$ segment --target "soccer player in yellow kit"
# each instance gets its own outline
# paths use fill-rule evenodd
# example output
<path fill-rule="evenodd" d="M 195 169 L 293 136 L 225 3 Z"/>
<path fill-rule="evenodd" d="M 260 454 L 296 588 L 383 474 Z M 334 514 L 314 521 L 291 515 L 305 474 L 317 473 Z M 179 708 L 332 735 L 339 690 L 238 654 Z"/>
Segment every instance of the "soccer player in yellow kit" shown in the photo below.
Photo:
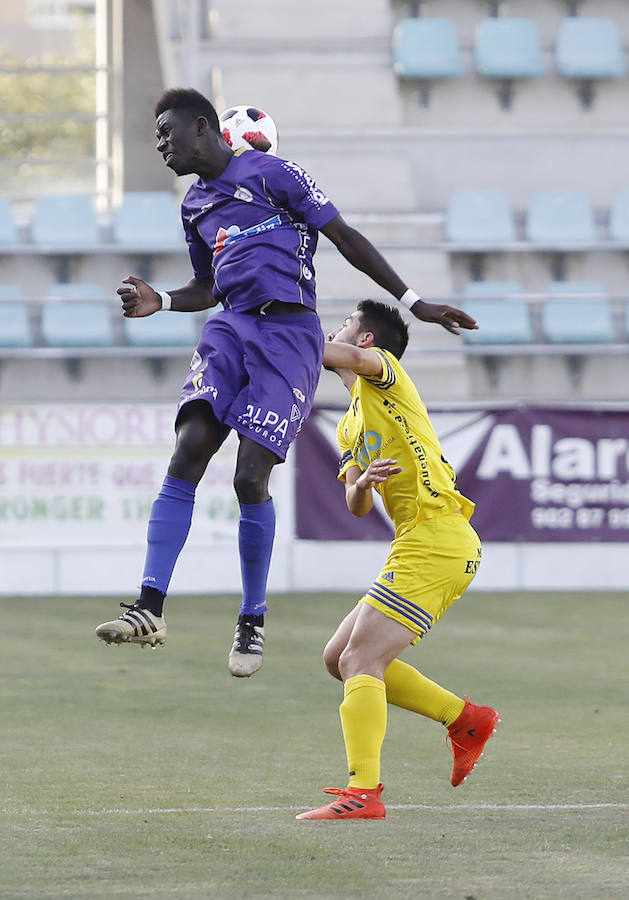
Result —
<path fill-rule="evenodd" d="M 351 394 L 351 403 L 336 432 L 342 455 L 338 477 L 345 483 L 347 506 L 355 516 L 364 516 L 373 506 L 372 489 L 379 491 L 396 531 L 388 558 L 369 590 L 341 623 L 325 649 L 324 659 L 329 672 L 345 684 L 340 713 L 349 769 L 349 785 L 343 789 L 323 789 L 338 797 L 326 806 L 298 815 L 297 819 L 382 819 L 387 814 L 381 798 L 380 755 L 386 730 L 387 702 L 442 723 L 447 728 L 453 756 L 451 783 L 457 787 L 472 770 L 499 721 L 496 710 L 459 698 L 396 657 L 410 643 L 417 643 L 470 584 L 481 560 L 481 541 L 469 522 L 475 505 L 456 489 L 454 470 L 444 458 L 425 406 L 413 383 L 399 362 L 408 340 L 408 329 L 397 309 L 364 299 L 325 344 L 324 367 L 336 370 Z"/>

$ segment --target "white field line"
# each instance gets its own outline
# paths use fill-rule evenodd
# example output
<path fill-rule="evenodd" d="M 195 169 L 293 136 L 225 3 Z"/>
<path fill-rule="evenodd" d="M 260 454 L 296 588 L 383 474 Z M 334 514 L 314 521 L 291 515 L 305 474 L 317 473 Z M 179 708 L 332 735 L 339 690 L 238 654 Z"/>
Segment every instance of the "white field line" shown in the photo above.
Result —
<path fill-rule="evenodd" d="M 528 811 L 581 811 L 601 809 L 629 809 L 629 803 L 591 803 L 589 804 L 464 804 L 442 805 L 412 804 L 387 804 L 387 810 L 404 811 L 432 811 L 445 812 L 468 811 L 495 811 L 499 812 Z M 281 806 L 232 807 L 186 807 L 164 808 L 142 808 L 138 809 L 126 808 L 79 809 L 72 810 L 70 815 L 87 816 L 141 815 L 214 813 L 254 813 L 302 811 L 311 807 L 287 805 Z M 57 815 L 57 811 L 29 809 L 20 809 L 3 809 L 2 814 L 11 815 L 20 814 L 47 815 Z"/>

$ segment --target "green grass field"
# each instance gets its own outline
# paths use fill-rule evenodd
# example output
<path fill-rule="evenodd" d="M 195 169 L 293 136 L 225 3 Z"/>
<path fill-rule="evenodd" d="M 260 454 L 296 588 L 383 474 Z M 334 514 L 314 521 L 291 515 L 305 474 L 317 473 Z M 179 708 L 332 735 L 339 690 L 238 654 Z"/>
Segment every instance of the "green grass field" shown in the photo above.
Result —
<path fill-rule="evenodd" d="M 306 898 L 475 898 L 629 898 L 628 693 L 628 598 L 619 595 L 469 594 L 459 602 L 419 647 L 409 649 L 404 658 L 452 690 L 498 707 L 503 721 L 474 774 L 457 790 L 449 785 L 450 757 L 441 726 L 391 707 L 382 770 L 388 814 L 385 822 L 295 822 L 295 813 L 324 801 L 321 786 L 346 784 L 346 768 L 338 715 L 341 687 L 324 672 L 320 651 L 337 621 L 355 601 L 353 597 L 322 595 L 271 598 L 265 666 L 253 679 L 233 680 L 225 667 L 235 619 L 236 598 L 171 598 L 168 605 L 169 641 L 161 650 L 106 646 L 94 638 L 93 627 L 116 611 L 117 600 L 22 599 L 1 601 L 0 667 L 2 676 L 0 891 L 1 898 L 107 898 L 122 897 L 299 900 Z"/>

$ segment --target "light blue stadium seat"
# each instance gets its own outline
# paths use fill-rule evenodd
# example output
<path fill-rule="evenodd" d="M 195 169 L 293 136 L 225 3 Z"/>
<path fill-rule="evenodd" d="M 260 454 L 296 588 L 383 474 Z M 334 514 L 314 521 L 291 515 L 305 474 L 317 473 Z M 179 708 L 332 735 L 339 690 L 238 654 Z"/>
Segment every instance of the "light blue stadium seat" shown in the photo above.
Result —
<path fill-rule="evenodd" d="M 140 347 L 171 346 L 184 346 L 193 349 L 197 344 L 201 328 L 201 324 L 196 316 L 192 313 L 169 312 L 165 313 L 157 313 L 152 316 L 140 318 L 123 318 L 125 333 L 130 344 Z"/>
<path fill-rule="evenodd" d="M 533 332 L 530 319 L 528 304 L 522 300 L 494 300 L 471 299 L 464 302 L 464 308 L 477 322 L 480 328 L 476 331 L 464 331 L 464 338 L 467 343 L 476 345 L 489 344 L 525 344 L 533 342 Z"/>
<path fill-rule="evenodd" d="M 629 189 L 618 193 L 614 199 L 611 211 L 609 225 L 609 232 L 612 240 L 627 243 L 629 243 Z"/>
<path fill-rule="evenodd" d="M 50 301 L 42 308 L 41 325 L 42 335 L 45 343 L 51 346 L 70 348 L 75 347 L 106 347 L 114 345 L 114 340 L 110 304 L 103 302 L 77 301 Z"/>
<path fill-rule="evenodd" d="M 526 238 L 533 242 L 546 244 L 592 242 L 596 239 L 594 217 L 589 200 L 584 193 L 576 191 L 542 191 L 534 194 L 527 213 L 526 224 Z"/>
<path fill-rule="evenodd" d="M 56 283 L 50 286 L 46 294 L 46 299 L 89 300 L 99 300 L 105 298 L 105 293 L 102 284 L 82 282 L 72 282 L 70 283 Z"/>
<path fill-rule="evenodd" d="M 462 294 L 466 297 L 478 298 L 499 297 L 506 297 L 510 295 L 522 293 L 522 287 L 519 283 L 513 282 L 481 281 L 475 281 L 467 283 Z"/>
<path fill-rule="evenodd" d="M 453 23 L 448 19 L 411 18 L 400 21 L 393 34 L 393 67 L 396 74 L 403 79 L 435 79 L 461 76 L 462 70 L 457 39 Z"/>
<path fill-rule="evenodd" d="M 558 299 L 545 301 L 542 310 L 542 330 L 547 340 L 553 343 L 611 343 L 615 340 L 611 311 L 608 303 L 601 300 Z M 558 284 L 564 289 L 569 284 L 573 288 L 586 287 L 585 283 L 556 282 L 551 287 L 551 293 L 559 293 Z M 571 289 L 572 294 L 581 292 Z M 603 288 L 594 283 L 593 287 Z"/>
<path fill-rule="evenodd" d="M 23 299 L 23 291 L 16 285 L 0 284 L 0 300 L 19 300 Z"/>
<path fill-rule="evenodd" d="M 507 196 L 501 192 L 489 191 L 461 191 L 453 195 L 447 208 L 445 228 L 447 240 L 460 243 L 503 244 L 512 242 L 516 240 L 514 221 Z"/>
<path fill-rule="evenodd" d="M 607 293 L 603 284 L 596 282 L 566 281 L 553 281 L 548 288 L 548 293 L 554 296 L 568 295 L 606 295 Z"/>
<path fill-rule="evenodd" d="M 185 244 L 180 209 L 173 194 L 165 191 L 132 191 L 124 193 L 121 205 L 114 215 L 112 234 L 114 243 L 131 248 L 185 248 Z"/>
<path fill-rule="evenodd" d="M 566 77 L 580 79 L 620 78 L 625 74 L 625 64 L 622 43 L 618 27 L 612 19 L 606 18 L 578 17 L 568 17 L 561 22 L 557 36 L 556 49 L 556 58 L 558 70 Z"/>
<path fill-rule="evenodd" d="M 487 78 L 510 79 L 536 77 L 542 74 L 544 70 L 537 30 L 532 20 L 520 18 L 487 18 L 478 25 L 475 38 L 474 55 L 476 67 L 479 73 Z"/>
<path fill-rule="evenodd" d="M 9 348 L 15 348 L 32 347 L 33 339 L 29 317 L 27 304 L 21 300 L 22 294 L 18 286 L 8 285 L 0 285 L 0 347 Z"/>
<path fill-rule="evenodd" d="M 8 245 L 16 243 L 18 239 L 11 205 L 8 200 L 0 199 L 0 245 Z"/>
<path fill-rule="evenodd" d="M 31 226 L 31 237 L 35 244 L 57 246 L 95 246 L 100 242 L 98 224 L 92 198 L 86 195 L 48 195 L 37 198 Z"/>

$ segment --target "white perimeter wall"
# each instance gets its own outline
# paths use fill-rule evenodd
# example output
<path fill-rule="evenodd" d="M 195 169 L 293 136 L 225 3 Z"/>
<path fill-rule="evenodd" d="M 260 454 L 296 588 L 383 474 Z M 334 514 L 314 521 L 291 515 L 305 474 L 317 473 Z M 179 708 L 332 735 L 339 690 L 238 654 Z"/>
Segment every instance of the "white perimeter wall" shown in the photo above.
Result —
<path fill-rule="evenodd" d="M 483 546 L 483 562 L 470 590 L 595 590 L 608 591 L 629 589 L 629 570 L 626 545 L 596 544 L 506 544 L 490 543 Z M 4 546 L 0 551 L 1 596 L 37 595 L 74 595 L 115 594 L 134 598 L 141 576 L 144 558 L 144 546 L 106 548 L 70 547 L 29 548 Z M 346 591 L 361 595 L 378 572 L 389 546 L 383 542 L 327 542 L 279 540 L 276 544 L 269 585 L 269 592 Z M 199 594 L 237 593 L 241 586 L 236 541 L 229 547 L 205 548 L 191 545 L 183 550 L 171 586 L 170 595 L 189 593 Z"/>

